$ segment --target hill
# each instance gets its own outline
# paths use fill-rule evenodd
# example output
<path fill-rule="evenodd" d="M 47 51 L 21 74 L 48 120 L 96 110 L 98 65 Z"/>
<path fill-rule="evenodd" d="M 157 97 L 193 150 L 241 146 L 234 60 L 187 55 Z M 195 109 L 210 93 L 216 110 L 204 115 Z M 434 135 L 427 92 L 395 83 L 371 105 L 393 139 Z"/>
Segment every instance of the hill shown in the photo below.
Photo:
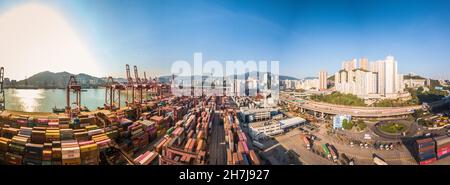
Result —
<path fill-rule="evenodd" d="M 48 71 L 44 71 L 36 74 L 26 79 L 17 82 L 17 88 L 23 87 L 42 88 L 65 88 L 68 82 L 71 75 L 74 75 L 67 72 L 60 72 L 56 73 Z M 94 88 L 105 83 L 105 80 L 82 73 L 75 75 L 78 82 L 85 88 Z"/>

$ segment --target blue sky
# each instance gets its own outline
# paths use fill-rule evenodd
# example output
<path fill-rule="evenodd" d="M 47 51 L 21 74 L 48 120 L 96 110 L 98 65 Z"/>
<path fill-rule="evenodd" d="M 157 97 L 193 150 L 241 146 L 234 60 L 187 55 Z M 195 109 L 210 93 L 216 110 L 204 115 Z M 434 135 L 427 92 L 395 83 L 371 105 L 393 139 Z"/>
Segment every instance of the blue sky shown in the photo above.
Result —
<path fill-rule="evenodd" d="M 50 0 L 37 2 L 59 11 L 76 31 L 92 53 L 98 63 L 113 74 L 124 74 L 124 64 L 137 65 L 148 73 L 157 75 L 169 74 L 172 62 L 182 59 L 192 61 L 194 52 L 203 52 L 204 60 L 213 59 L 221 61 L 232 60 L 280 60 L 280 73 L 296 77 L 317 76 L 319 71 L 323 69 L 331 73 L 338 71 L 342 61 L 354 58 L 366 57 L 370 60 L 384 59 L 389 53 L 395 56 L 399 64 L 399 72 L 404 73 L 412 72 L 435 78 L 449 78 L 450 60 L 450 1 L 433 0 L 429 1 L 407 0 L 378 1 L 360 0 L 356 1 L 334 0 L 323 1 L 319 0 L 309 1 L 295 0 L 291 1 L 247 0 L 163 0 L 132 1 L 97 0 L 56 1 Z M 0 14 L 11 8 L 25 4 L 31 1 L 0 1 Z"/>

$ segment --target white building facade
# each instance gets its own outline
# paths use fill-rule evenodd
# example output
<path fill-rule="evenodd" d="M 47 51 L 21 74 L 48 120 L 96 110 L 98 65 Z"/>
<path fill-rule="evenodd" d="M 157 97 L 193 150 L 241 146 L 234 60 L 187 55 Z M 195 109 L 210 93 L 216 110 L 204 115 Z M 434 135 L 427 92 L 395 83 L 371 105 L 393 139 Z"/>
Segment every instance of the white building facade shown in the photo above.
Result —
<path fill-rule="evenodd" d="M 389 56 L 384 60 L 380 60 L 367 64 L 367 59 L 361 59 L 361 63 L 358 69 L 355 64 L 356 60 L 344 62 L 340 71 L 335 74 L 335 83 L 336 91 L 346 94 L 353 94 L 361 98 L 395 98 L 404 91 L 403 75 L 398 74 L 397 62 L 393 56 Z M 370 69 L 364 69 L 368 67 Z"/>

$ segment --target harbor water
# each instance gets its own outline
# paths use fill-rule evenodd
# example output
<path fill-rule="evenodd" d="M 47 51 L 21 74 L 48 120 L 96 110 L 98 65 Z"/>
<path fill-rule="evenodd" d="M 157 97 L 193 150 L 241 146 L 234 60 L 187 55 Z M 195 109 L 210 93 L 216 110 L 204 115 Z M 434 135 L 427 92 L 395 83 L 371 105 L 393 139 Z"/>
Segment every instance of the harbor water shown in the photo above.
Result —
<path fill-rule="evenodd" d="M 6 109 L 11 110 L 31 112 L 52 112 L 54 107 L 60 108 L 64 108 L 66 105 L 66 89 L 5 89 Z M 81 105 L 86 107 L 90 110 L 94 110 L 104 105 L 105 97 L 105 89 L 86 89 L 81 92 Z M 123 106 L 126 97 L 123 95 L 126 93 L 122 93 L 121 101 L 122 101 L 121 105 Z M 71 102 L 73 102 L 75 98 L 75 94 L 71 94 Z"/>

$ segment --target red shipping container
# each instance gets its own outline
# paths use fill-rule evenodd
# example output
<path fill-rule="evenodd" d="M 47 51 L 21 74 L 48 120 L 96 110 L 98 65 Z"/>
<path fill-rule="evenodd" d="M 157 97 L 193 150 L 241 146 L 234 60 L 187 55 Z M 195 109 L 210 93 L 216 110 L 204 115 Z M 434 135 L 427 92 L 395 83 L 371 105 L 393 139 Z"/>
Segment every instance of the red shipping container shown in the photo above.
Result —
<path fill-rule="evenodd" d="M 450 149 L 445 149 L 447 150 L 438 150 L 437 155 L 439 157 L 443 155 L 445 155 L 449 153 L 450 153 Z"/>
<path fill-rule="evenodd" d="M 440 150 L 449 150 L 450 148 L 450 143 L 443 145 L 437 147 L 438 152 Z"/>
<path fill-rule="evenodd" d="M 434 162 L 435 160 L 436 162 L 436 158 L 432 158 L 424 161 L 420 161 L 419 164 L 422 165 L 427 165 Z"/>
<path fill-rule="evenodd" d="M 425 153 L 431 150 L 434 150 L 435 148 L 435 146 L 426 146 L 428 147 L 420 148 L 419 149 L 419 153 Z"/>

